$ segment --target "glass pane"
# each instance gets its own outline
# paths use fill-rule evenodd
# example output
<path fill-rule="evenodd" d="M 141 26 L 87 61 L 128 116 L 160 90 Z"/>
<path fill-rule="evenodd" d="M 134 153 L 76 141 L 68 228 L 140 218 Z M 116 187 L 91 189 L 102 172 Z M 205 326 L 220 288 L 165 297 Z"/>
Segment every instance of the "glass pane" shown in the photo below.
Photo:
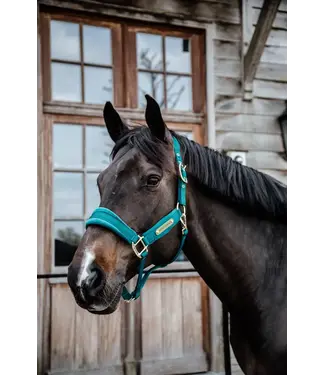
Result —
<path fill-rule="evenodd" d="M 172 72 L 187 73 L 191 73 L 191 56 L 189 47 L 189 40 L 181 38 L 173 37 L 166 37 L 165 41 L 166 55 L 166 71 Z"/>
<path fill-rule="evenodd" d="M 192 111 L 192 85 L 191 78 L 187 77 L 175 76 L 167 75 L 167 108 L 171 109 L 187 111 Z"/>
<path fill-rule="evenodd" d="M 54 218 L 66 218 L 83 217 L 83 179 L 81 173 L 73 173 L 55 172 L 53 176 L 53 190 Z"/>
<path fill-rule="evenodd" d="M 53 168 L 82 168 L 82 126 L 78 125 L 58 124 L 53 125 Z"/>
<path fill-rule="evenodd" d="M 99 191 L 97 185 L 97 180 L 98 174 L 96 173 L 91 173 L 86 175 L 86 190 L 87 194 L 86 199 L 86 214 L 88 218 L 99 205 L 100 203 L 100 196 Z"/>
<path fill-rule="evenodd" d="M 86 63 L 99 64 L 112 65 L 111 42 L 111 30 L 107 28 L 93 26 L 83 25 L 83 44 L 84 62 Z"/>
<path fill-rule="evenodd" d="M 73 256 L 82 237 L 84 229 L 83 221 L 72 222 L 54 222 L 54 236 L 55 256 L 54 260 L 55 266 L 67 266 L 71 263 Z"/>
<path fill-rule="evenodd" d="M 110 154 L 114 144 L 109 135 L 107 131 L 106 127 L 101 126 L 86 126 L 86 168 L 91 168 L 101 170 L 105 169 L 108 165 L 110 161 Z"/>
<path fill-rule="evenodd" d="M 75 23 L 51 20 L 51 26 L 50 30 L 51 36 L 51 59 L 58 59 L 74 61 L 80 61 L 80 44 L 79 29 L 79 25 Z"/>
<path fill-rule="evenodd" d="M 189 131 L 177 131 L 176 133 L 189 139 L 189 140 L 193 140 L 193 133 Z"/>
<path fill-rule="evenodd" d="M 81 102 L 81 70 L 80 66 L 76 65 L 59 63 L 52 63 L 52 99 L 55 100 Z"/>
<path fill-rule="evenodd" d="M 85 89 L 85 102 L 95 104 L 103 104 L 107 101 L 113 101 L 113 83 L 112 70 L 108 68 L 84 67 Z"/>
<path fill-rule="evenodd" d="M 158 70 L 163 70 L 162 40 L 162 36 L 158 35 L 141 33 L 137 33 L 136 37 L 137 47 L 137 65 L 139 69 Z"/>
<path fill-rule="evenodd" d="M 164 106 L 164 77 L 162 74 L 150 73 L 138 72 L 138 106 L 143 109 L 146 105 L 146 100 L 144 96 L 146 94 L 148 94 L 155 98 L 162 109 Z"/>

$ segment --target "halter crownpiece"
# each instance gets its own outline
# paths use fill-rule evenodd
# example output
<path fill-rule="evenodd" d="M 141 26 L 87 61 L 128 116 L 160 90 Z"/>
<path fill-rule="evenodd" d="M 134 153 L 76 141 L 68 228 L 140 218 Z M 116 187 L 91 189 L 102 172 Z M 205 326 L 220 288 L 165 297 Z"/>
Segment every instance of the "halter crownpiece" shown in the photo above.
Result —
<path fill-rule="evenodd" d="M 138 271 L 138 277 L 136 286 L 133 292 L 130 293 L 124 285 L 122 294 L 123 300 L 130 301 L 137 299 L 140 295 L 140 293 L 150 275 L 155 269 L 164 267 L 173 262 L 178 258 L 183 247 L 188 232 L 186 218 L 186 187 L 187 181 L 186 167 L 182 161 L 180 145 L 177 139 L 173 136 L 173 146 L 179 174 L 178 179 L 178 195 L 176 208 L 157 222 L 155 225 L 141 235 L 138 234 L 130 227 L 117 215 L 112 211 L 103 207 L 96 208 L 90 217 L 86 222 L 86 228 L 90 225 L 98 225 L 110 230 L 122 238 L 131 245 L 133 250 L 137 257 L 141 259 Z M 182 234 L 181 244 L 174 258 L 167 264 L 154 266 L 144 272 L 146 258 L 148 255 L 150 245 L 170 232 L 169 231 L 179 223 L 181 224 Z"/>

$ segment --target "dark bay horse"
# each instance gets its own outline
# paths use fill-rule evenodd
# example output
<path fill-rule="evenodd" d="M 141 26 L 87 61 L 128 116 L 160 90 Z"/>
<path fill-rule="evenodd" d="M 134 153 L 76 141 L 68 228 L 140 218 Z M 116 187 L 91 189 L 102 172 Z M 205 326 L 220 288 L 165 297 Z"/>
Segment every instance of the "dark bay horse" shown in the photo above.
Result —
<path fill-rule="evenodd" d="M 243 166 L 230 158 L 178 135 L 166 128 L 158 105 L 152 97 L 146 95 L 147 105 L 145 114 L 148 127 L 128 128 L 110 103 L 105 103 L 104 118 L 110 136 L 115 143 L 112 153 L 112 162 L 99 176 L 97 181 L 101 199 L 100 206 L 112 211 L 137 233 L 142 233 L 175 208 L 177 197 L 177 184 L 179 172 L 175 159 L 172 138 L 176 138 L 179 142 L 187 173 L 186 209 L 188 234 L 183 249 L 185 254 L 202 278 L 226 306 L 230 314 L 231 328 L 231 343 L 238 362 L 245 374 L 286 375 L 287 355 L 286 323 L 287 301 L 287 253 L 286 249 L 287 211 L 287 188 L 272 178 L 248 167 Z M 128 243 L 115 233 L 101 226 L 89 225 L 69 267 L 68 281 L 77 303 L 82 307 L 95 314 L 109 314 L 114 312 L 121 298 L 124 284 L 137 274 L 140 261 Z M 172 260 L 180 244 L 181 234 L 179 227 L 175 226 L 169 233 L 150 246 L 145 266 L 165 264 Z"/>

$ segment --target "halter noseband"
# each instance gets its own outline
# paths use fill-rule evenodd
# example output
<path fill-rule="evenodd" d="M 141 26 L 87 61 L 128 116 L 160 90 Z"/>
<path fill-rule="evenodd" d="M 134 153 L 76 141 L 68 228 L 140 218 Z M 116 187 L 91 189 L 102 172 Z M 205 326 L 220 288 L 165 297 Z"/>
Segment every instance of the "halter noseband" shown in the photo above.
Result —
<path fill-rule="evenodd" d="M 140 293 L 150 275 L 155 269 L 164 267 L 173 262 L 177 259 L 181 251 L 188 233 L 186 218 L 186 186 L 187 182 L 186 167 L 182 162 L 180 145 L 177 139 L 173 136 L 173 146 L 179 174 L 178 179 L 178 196 L 176 208 L 157 222 L 155 225 L 141 235 L 138 234 L 131 228 L 117 215 L 112 211 L 103 207 L 96 208 L 90 217 L 86 222 L 86 228 L 90 225 L 99 225 L 112 231 L 130 244 L 137 257 L 141 259 L 138 271 L 138 277 L 136 286 L 134 291 L 130 293 L 124 285 L 122 294 L 123 300 L 130 301 L 137 299 L 140 295 Z M 156 265 L 144 272 L 144 268 L 150 245 L 170 232 L 179 222 L 182 228 L 182 237 L 180 246 L 174 258 L 169 263 L 162 265 Z"/>

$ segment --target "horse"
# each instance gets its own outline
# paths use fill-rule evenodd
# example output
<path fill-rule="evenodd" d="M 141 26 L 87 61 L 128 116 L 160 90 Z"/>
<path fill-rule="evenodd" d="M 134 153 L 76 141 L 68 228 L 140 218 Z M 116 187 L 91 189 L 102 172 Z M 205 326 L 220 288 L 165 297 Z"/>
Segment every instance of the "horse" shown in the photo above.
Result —
<path fill-rule="evenodd" d="M 147 104 L 145 111 L 146 126 L 127 126 L 109 101 L 104 105 L 103 116 L 108 132 L 114 143 L 111 164 L 99 174 L 97 181 L 100 197 L 100 210 L 105 210 L 109 217 L 103 225 L 98 216 L 89 223 L 68 269 L 68 284 L 78 305 L 94 314 L 110 314 L 115 311 L 124 293 L 126 283 L 150 265 L 165 265 L 172 261 L 178 253 L 183 239 L 183 252 L 208 286 L 224 304 L 230 316 L 230 341 L 236 358 L 245 375 L 286 375 L 287 359 L 286 318 L 287 306 L 287 235 L 287 187 L 271 177 L 237 162 L 225 155 L 179 135 L 166 126 L 158 104 L 151 96 L 146 95 Z M 116 228 L 120 225 L 136 234 L 145 232 L 168 214 L 178 212 L 179 191 L 182 181 L 186 186 L 186 207 L 176 219 L 182 225 L 174 225 L 161 237 L 148 246 L 141 236 L 135 245 Z M 115 227 L 107 224 L 110 220 L 116 220 Z M 179 164 L 175 158 L 175 152 L 183 162 Z M 180 150 L 175 151 L 175 144 L 179 144 Z M 130 294 L 134 300 L 140 295 Z M 143 250 L 147 256 L 141 258 Z"/>

